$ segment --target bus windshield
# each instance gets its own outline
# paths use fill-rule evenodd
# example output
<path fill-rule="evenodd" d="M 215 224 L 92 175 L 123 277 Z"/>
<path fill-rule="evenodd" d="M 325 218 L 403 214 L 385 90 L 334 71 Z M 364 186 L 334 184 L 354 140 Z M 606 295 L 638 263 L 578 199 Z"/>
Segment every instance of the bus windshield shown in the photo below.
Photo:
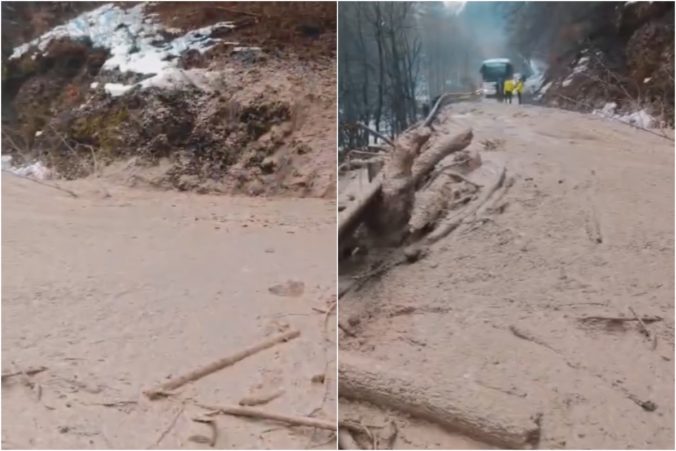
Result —
<path fill-rule="evenodd" d="M 511 63 L 508 59 L 495 59 L 493 60 L 487 60 L 483 62 L 480 71 L 484 82 L 496 82 L 499 80 L 504 80 L 513 77 L 513 67 Z"/>

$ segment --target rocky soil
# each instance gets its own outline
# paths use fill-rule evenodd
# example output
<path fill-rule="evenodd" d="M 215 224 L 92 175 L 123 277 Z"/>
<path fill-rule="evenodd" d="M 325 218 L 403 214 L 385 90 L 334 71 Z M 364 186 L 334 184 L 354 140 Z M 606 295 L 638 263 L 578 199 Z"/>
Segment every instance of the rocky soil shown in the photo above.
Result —
<path fill-rule="evenodd" d="M 3 72 L 3 152 L 12 156 L 15 166 L 39 161 L 53 169 L 58 177 L 69 179 L 93 176 L 121 175 L 120 167 L 126 168 L 125 183 L 206 192 L 330 197 L 334 194 L 335 138 L 335 5 L 316 5 L 307 9 L 292 5 L 226 4 L 191 4 L 189 11 L 181 4 L 162 3 L 142 9 L 145 19 L 160 30 L 148 49 L 139 44 L 140 55 L 171 44 L 197 30 L 203 35 L 168 56 L 159 75 L 107 67 L 106 60 L 114 59 L 120 48 L 107 48 L 90 39 L 61 34 L 37 49 L 6 59 Z"/>
<path fill-rule="evenodd" d="M 600 111 L 609 103 L 615 104 L 602 113 L 608 116 L 626 116 L 644 110 L 646 117 L 627 119 L 636 125 L 653 128 L 674 127 L 674 2 L 637 2 L 625 3 L 613 2 L 603 6 L 600 17 L 589 18 L 584 33 L 577 33 L 575 50 L 559 56 L 551 64 L 543 79 L 536 97 L 542 104 L 587 112 Z"/>

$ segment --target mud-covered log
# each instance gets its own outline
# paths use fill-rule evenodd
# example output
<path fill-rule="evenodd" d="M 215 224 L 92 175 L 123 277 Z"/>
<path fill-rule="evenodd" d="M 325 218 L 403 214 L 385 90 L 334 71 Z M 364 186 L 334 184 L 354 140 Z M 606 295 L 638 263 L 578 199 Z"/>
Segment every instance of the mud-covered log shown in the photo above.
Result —
<path fill-rule="evenodd" d="M 343 211 L 339 213 L 339 240 L 350 233 L 352 233 L 361 221 L 365 212 L 377 201 L 381 192 L 382 184 L 382 176 L 378 175 L 368 186 L 361 196 L 353 202 L 348 205 Z"/>
<path fill-rule="evenodd" d="M 339 214 L 339 238 L 352 232 L 361 221 L 366 210 L 377 203 L 379 209 L 378 214 L 374 216 L 376 222 L 375 226 L 382 230 L 402 230 L 409 220 L 414 205 L 415 185 L 432 171 L 435 165 L 449 154 L 462 150 L 470 144 L 472 137 L 472 130 L 467 130 L 457 135 L 442 136 L 437 142 L 433 142 L 423 155 L 419 155 L 422 147 L 430 138 L 431 134 L 429 128 L 421 127 L 407 132 L 397 139 L 393 150 L 385 161 L 383 168 L 380 173 L 372 182 L 362 196 Z"/>
<path fill-rule="evenodd" d="M 409 233 L 415 233 L 434 223 L 446 208 L 453 197 L 453 176 L 447 173 L 441 173 L 428 187 L 416 193 L 413 209 L 409 221 Z"/>
<path fill-rule="evenodd" d="M 482 442 L 504 448 L 522 449 L 537 447 L 540 431 L 537 407 L 522 398 L 511 396 L 495 390 L 486 389 L 470 380 L 458 377 L 452 379 L 443 374 L 433 377 L 421 370 L 414 374 L 404 372 L 385 363 L 342 352 L 340 356 L 339 377 L 339 397 L 370 402 L 384 407 L 391 408 L 434 422 L 442 426 L 467 435 Z"/>
<path fill-rule="evenodd" d="M 456 135 L 447 135 L 436 139 L 427 150 L 418 157 L 412 167 L 412 183 L 416 185 L 433 170 L 436 165 L 446 157 L 451 154 L 462 150 L 469 146 L 473 137 L 472 129 L 468 129 Z"/>
<path fill-rule="evenodd" d="M 397 139 L 391 156 L 385 163 L 382 170 L 383 177 L 382 194 L 382 201 L 377 219 L 377 227 L 383 231 L 398 231 L 407 223 L 413 205 L 414 195 L 414 190 L 411 183 L 412 169 L 415 159 L 420 153 L 420 149 L 430 137 L 431 133 L 429 129 L 422 127 L 406 133 Z"/>

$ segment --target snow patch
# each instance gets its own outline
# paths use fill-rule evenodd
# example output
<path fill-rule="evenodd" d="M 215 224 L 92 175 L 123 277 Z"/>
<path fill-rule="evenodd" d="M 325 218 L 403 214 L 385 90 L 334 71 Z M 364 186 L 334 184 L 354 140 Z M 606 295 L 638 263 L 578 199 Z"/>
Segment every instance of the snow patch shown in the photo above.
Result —
<path fill-rule="evenodd" d="M 10 171 L 12 166 L 12 156 L 10 155 L 2 155 L 1 159 L 2 169 L 3 170 L 5 170 Z"/>
<path fill-rule="evenodd" d="M 233 50 L 233 52 L 237 52 L 252 51 L 257 52 L 263 50 L 259 47 L 234 47 Z"/>
<path fill-rule="evenodd" d="M 221 22 L 186 33 L 171 40 L 167 40 L 162 33 L 181 31 L 173 28 L 166 29 L 154 21 L 154 14 L 145 14 L 146 4 L 142 3 L 130 8 L 124 9 L 109 3 L 79 16 L 65 24 L 55 28 L 36 39 L 15 48 L 10 58 L 18 58 L 33 49 L 43 53 L 53 40 L 66 37 L 78 40 L 88 39 L 96 47 L 104 48 L 110 50 L 110 56 L 103 65 L 103 69 L 113 71 L 130 72 L 160 77 L 154 81 L 144 80 L 140 85 L 144 87 L 161 85 L 167 87 L 173 86 L 165 81 L 172 76 L 164 73 L 175 71 L 177 57 L 187 50 L 195 50 L 204 53 L 223 40 L 211 37 L 216 31 L 230 30 L 235 26 L 230 22 Z M 114 96 L 122 95 L 133 87 L 112 83 L 105 84 L 106 92 Z"/>
<path fill-rule="evenodd" d="M 544 86 L 540 89 L 540 96 L 544 95 L 549 89 L 552 85 L 552 82 L 550 81 Z"/>
<path fill-rule="evenodd" d="M 99 83 L 97 82 L 93 82 L 90 84 L 90 88 L 92 89 L 96 89 L 99 85 Z"/>
<path fill-rule="evenodd" d="M 113 97 L 117 97 L 122 95 L 131 89 L 134 85 L 124 85 L 117 83 L 106 83 L 104 86 L 104 90 Z"/>
<path fill-rule="evenodd" d="M 607 118 L 612 119 L 642 128 L 654 128 L 657 124 L 657 122 L 645 109 L 631 113 L 621 114 L 617 114 L 617 104 L 614 102 L 607 102 L 602 109 L 593 110 L 592 114 Z"/>
<path fill-rule="evenodd" d="M 14 167 L 12 164 L 12 158 L 10 155 L 2 156 L 2 169 L 23 177 L 29 177 L 41 180 L 50 180 L 53 176 L 52 171 L 39 161 L 37 162 L 18 167 Z"/>

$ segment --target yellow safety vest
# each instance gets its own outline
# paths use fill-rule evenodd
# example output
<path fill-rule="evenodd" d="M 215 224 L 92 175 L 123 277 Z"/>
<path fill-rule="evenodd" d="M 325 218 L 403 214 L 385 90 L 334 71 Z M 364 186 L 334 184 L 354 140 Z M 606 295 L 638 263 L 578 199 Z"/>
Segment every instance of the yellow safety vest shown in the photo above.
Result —
<path fill-rule="evenodd" d="M 514 84 L 513 80 L 506 80 L 504 83 L 504 91 L 507 92 L 512 92 L 514 88 Z"/>
<path fill-rule="evenodd" d="M 524 86 L 523 81 L 518 81 L 516 84 L 515 91 L 519 93 L 523 93 L 523 90 Z"/>

